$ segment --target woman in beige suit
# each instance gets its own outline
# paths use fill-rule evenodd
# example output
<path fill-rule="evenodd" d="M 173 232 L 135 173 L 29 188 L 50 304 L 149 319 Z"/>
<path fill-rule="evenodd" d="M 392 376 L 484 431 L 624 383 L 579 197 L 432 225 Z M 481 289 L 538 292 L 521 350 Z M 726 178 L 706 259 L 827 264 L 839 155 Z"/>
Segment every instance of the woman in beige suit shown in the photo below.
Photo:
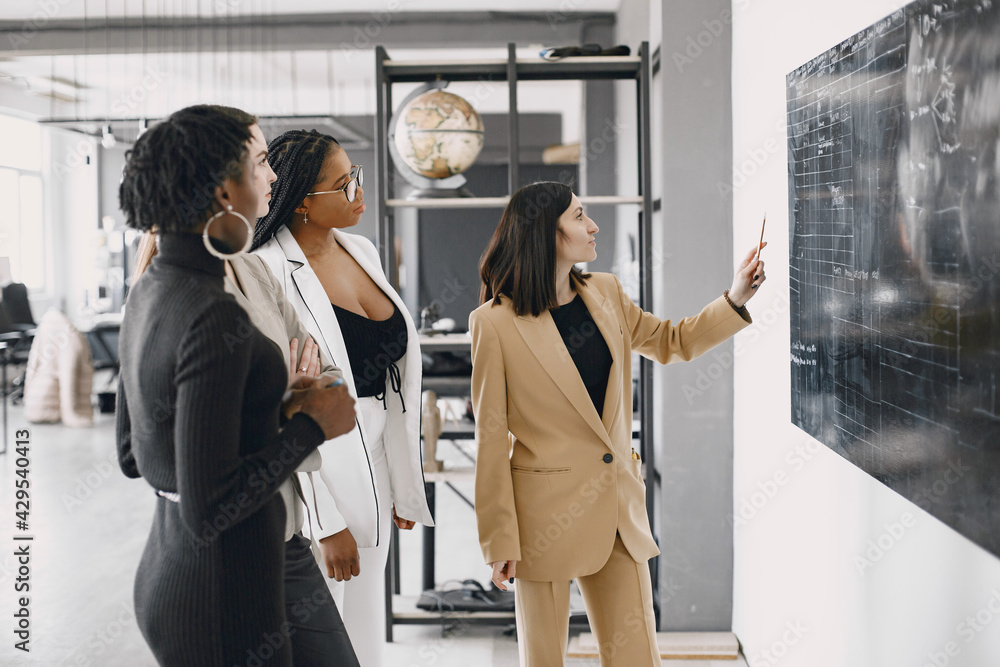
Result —
<path fill-rule="evenodd" d="M 617 278 L 610 274 L 583 274 L 574 264 L 595 260 L 597 227 L 568 186 L 558 183 L 538 183 L 522 188 L 512 196 L 481 263 L 483 305 L 470 315 L 473 367 L 472 394 L 479 451 L 476 475 L 476 513 L 481 546 L 495 584 L 506 591 L 505 580 L 514 580 L 520 658 L 523 667 L 562 666 L 567 644 L 570 581 L 577 578 L 604 665 L 659 665 L 648 560 L 659 553 L 649 529 L 639 455 L 632 447 L 631 351 L 663 363 L 697 357 L 752 323 L 745 305 L 765 278 L 763 263 L 754 259 L 755 248 L 743 261 L 730 289 L 695 316 L 672 324 L 642 310 L 625 295 Z"/>

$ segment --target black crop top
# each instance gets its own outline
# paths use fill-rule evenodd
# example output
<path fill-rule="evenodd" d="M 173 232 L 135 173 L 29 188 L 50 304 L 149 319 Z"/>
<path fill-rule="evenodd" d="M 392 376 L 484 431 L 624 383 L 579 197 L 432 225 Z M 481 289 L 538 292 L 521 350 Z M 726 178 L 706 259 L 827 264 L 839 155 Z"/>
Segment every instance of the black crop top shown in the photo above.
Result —
<path fill-rule="evenodd" d="M 372 320 L 331 303 L 337 316 L 352 370 L 358 398 L 373 396 L 382 400 L 385 407 L 386 381 L 387 374 L 393 390 L 400 396 L 404 413 L 406 409 L 402 399 L 400 371 L 396 363 L 405 355 L 408 339 L 406 322 L 401 312 L 394 306 L 393 314 L 386 320 Z"/>

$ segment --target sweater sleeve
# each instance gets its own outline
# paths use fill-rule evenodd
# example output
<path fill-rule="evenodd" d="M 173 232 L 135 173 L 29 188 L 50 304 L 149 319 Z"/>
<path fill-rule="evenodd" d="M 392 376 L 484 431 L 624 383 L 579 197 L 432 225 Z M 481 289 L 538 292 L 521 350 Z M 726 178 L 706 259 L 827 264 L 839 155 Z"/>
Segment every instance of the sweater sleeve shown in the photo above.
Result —
<path fill-rule="evenodd" d="M 323 441 L 324 435 L 317 423 L 305 414 L 297 413 L 276 433 L 267 437 L 264 446 L 250 455 L 240 456 L 242 405 L 252 359 L 252 345 L 247 342 L 254 331 L 245 312 L 234 302 L 216 302 L 205 309 L 196 319 L 180 343 L 175 370 L 176 398 L 175 430 L 176 473 L 182 519 L 193 533 L 200 534 L 204 525 L 224 524 L 231 527 L 257 511 L 310 453 Z M 227 518 L 226 522 L 214 521 L 220 516 Z"/>
<path fill-rule="evenodd" d="M 124 386 L 124 382 L 119 379 L 116 401 L 116 440 L 119 464 L 122 471 L 129 478 L 139 478 L 140 474 L 132 450 L 132 433 L 130 416 L 128 410 Z"/>

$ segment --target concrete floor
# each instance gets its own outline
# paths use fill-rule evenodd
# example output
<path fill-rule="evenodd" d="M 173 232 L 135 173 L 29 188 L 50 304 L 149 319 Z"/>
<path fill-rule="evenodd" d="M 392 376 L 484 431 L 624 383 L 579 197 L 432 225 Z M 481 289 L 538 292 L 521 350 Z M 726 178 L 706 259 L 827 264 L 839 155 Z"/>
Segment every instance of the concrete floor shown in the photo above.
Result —
<path fill-rule="evenodd" d="M 156 665 L 136 626 L 131 599 L 135 572 L 146 539 L 155 499 L 145 481 L 128 479 L 119 471 L 115 454 L 113 415 L 95 414 L 95 425 L 88 429 L 73 429 L 55 425 L 27 425 L 19 407 L 12 407 L 9 416 L 10 451 L 0 457 L 0 625 L 0 665 L 99 667 L 140 667 Z M 518 664 L 516 641 L 504 628 L 461 625 L 443 635 L 440 626 L 395 626 L 395 642 L 386 646 L 386 667 L 514 667 Z M 472 510 L 441 484 L 437 496 L 437 582 L 475 578 L 487 585 L 488 571 L 481 561 Z M 18 576 L 15 535 L 34 535 L 31 548 L 30 594 L 31 652 L 26 654 L 13 648 L 14 585 Z M 16 466 L 13 438 L 18 428 L 30 429 L 30 526 L 26 533 L 15 529 L 14 485 Z M 402 595 L 419 595 L 421 527 L 400 537 Z M 684 661 L 664 664 L 702 667 L 746 665 L 742 659 L 736 662 Z M 448 445 L 439 447 L 439 457 L 461 464 L 462 456 Z M 600 664 L 596 660 L 568 660 L 567 666 L 580 667 Z M 471 482 L 455 485 L 471 498 Z"/>

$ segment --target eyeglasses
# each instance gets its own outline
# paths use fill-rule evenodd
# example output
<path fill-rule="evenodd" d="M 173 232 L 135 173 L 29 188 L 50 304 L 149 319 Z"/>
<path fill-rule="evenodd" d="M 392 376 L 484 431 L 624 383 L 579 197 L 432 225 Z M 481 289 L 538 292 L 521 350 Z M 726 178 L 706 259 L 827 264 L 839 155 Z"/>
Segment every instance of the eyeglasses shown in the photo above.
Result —
<path fill-rule="evenodd" d="M 310 192 L 306 196 L 334 193 L 343 191 L 348 202 L 353 202 L 357 194 L 357 189 L 363 185 L 363 170 L 361 165 L 352 165 L 350 175 L 350 179 L 341 187 L 333 190 Z"/>

